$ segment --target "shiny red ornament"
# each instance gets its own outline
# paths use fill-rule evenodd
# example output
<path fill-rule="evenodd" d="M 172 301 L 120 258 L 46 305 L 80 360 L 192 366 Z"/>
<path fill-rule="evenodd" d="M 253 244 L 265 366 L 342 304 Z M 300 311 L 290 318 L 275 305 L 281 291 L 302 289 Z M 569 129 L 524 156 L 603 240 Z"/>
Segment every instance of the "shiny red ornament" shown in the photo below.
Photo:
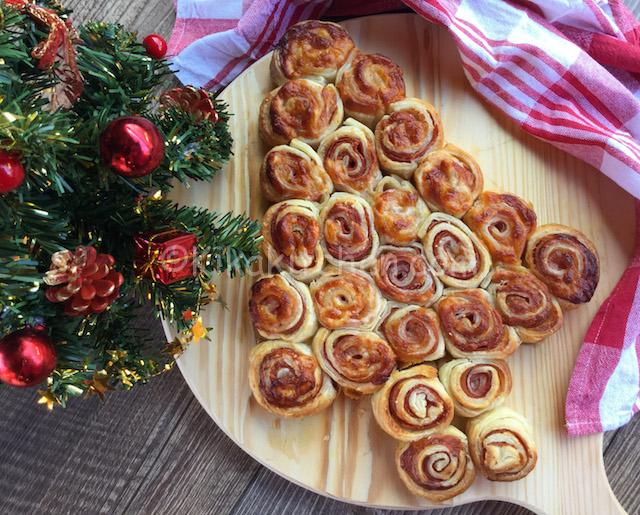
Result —
<path fill-rule="evenodd" d="M 194 263 L 197 239 L 193 234 L 176 230 L 169 230 L 158 233 L 138 235 L 134 239 L 134 268 L 139 277 L 144 277 L 168 285 L 195 276 Z"/>
<path fill-rule="evenodd" d="M 25 387 L 37 385 L 46 379 L 56 367 L 56 350 L 50 338 L 42 327 L 35 328 L 27 327 L 4 336 L 0 341 L 0 381 L 16 387 Z"/>
<path fill-rule="evenodd" d="M 162 108 L 174 107 L 181 110 L 192 114 L 197 120 L 206 119 L 215 124 L 218 120 L 219 116 L 215 108 L 215 105 L 209 93 L 203 89 L 197 89 L 191 86 L 175 87 L 167 91 L 162 94 L 159 99 Z"/>
<path fill-rule="evenodd" d="M 102 313 L 118 297 L 120 288 L 124 281 L 122 274 L 114 270 L 115 259 L 111 255 L 98 253 L 94 247 L 90 246 L 84 247 L 80 246 L 73 252 L 68 250 L 57 252 L 53 255 L 50 270 L 45 274 L 44 281 L 49 287 L 44 294 L 50 302 L 64 303 L 65 314 L 72 316 L 82 316 L 92 313 Z"/>
<path fill-rule="evenodd" d="M 166 55 L 167 49 L 167 42 L 161 35 L 153 33 L 154 34 L 150 34 L 143 39 L 143 45 L 148 55 L 153 58 L 158 59 L 162 59 Z"/>
<path fill-rule="evenodd" d="M 139 116 L 124 116 L 116 119 L 109 123 L 101 135 L 100 140 L 100 151 L 103 162 L 111 168 L 116 174 L 131 178 L 146 176 L 155 170 L 163 160 L 165 146 L 163 136 L 155 125 L 147 119 Z"/>
<path fill-rule="evenodd" d="M 6 193 L 15 190 L 24 182 L 25 174 L 24 168 L 17 153 L 0 149 L 0 193 Z"/>

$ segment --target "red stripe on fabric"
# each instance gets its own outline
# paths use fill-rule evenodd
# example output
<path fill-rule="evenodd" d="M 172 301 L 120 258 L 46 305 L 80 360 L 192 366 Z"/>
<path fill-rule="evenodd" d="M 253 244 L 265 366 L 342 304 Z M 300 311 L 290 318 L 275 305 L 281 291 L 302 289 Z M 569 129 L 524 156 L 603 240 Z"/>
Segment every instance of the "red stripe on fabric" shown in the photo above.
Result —
<path fill-rule="evenodd" d="M 607 35 L 595 34 L 591 40 L 591 44 L 588 51 L 599 63 L 617 68 L 623 69 L 633 73 L 640 73 L 640 47 L 634 45 Z"/>
<path fill-rule="evenodd" d="M 228 19 L 212 19 L 190 18 L 178 18 L 175 22 L 171 38 L 169 44 L 168 55 L 174 56 L 196 40 L 208 35 L 219 32 L 232 29 L 237 26 L 238 20 Z"/>
<path fill-rule="evenodd" d="M 600 25 L 602 32 L 607 33 L 612 35 L 618 32 L 608 19 L 603 13 L 599 6 L 595 4 L 593 0 L 583 0 L 595 17 Z"/>

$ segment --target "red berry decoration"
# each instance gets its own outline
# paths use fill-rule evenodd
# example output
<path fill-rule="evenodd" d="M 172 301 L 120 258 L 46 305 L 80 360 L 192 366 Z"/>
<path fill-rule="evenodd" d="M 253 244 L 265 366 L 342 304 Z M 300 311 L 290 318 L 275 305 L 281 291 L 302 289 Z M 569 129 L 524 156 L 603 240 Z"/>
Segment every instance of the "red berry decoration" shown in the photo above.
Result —
<path fill-rule="evenodd" d="M 120 288 L 124 281 L 122 274 L 114 270 L 115 259 L 111 255 L 98 253 L 94 247 L 90 246 L 84 247 L 80 246 L 73 252 L 68 250 L 57 252 L 53 255 L 50 270 L 45 274 L 44 281 L 49 287 L 45 294 L 48 300 L 55 303 L 64 303 L 64 310 L 67 315 L 74 316 L 82 316 L 92 313 L 101 313 L 118 297 Z"/>
<path fill-rule="evenodd" d="M 100 151 L 102 160 L 107 165 L 117 174 L 131 178 L 146 176 L 155 170 L 164 159 L 164 138 L 156 126 L 146 118 L 138 116 L 124 116 L 110 122 L 100 136 Z"/>
<path fill-rule="evenodd" d="M 56 349 L 43 327 L 33 328 L 27 327 L 11 333 L 0 340 L 0 381 L 16 387 L 26 387 L 39 384 L 49 376 L 56 366 Z"/>
<path fill-rule="evenodd" d="M 6 193 L 14 190 L 20 186 L 24 181 L 25 173 L 24 168 L 17 153 L 0 149 L 0 193 Z"/>
<path fill-rule="evenodd" d="M 153 58 L 158 59 L 162 59 L 166 55 L 167 49 L 167 44 L 165 39 L 161 35 L 153 33 L 154 34 L 150 34 L 143 39 L 143 45 L 145 48 L 148 55 Z"/>

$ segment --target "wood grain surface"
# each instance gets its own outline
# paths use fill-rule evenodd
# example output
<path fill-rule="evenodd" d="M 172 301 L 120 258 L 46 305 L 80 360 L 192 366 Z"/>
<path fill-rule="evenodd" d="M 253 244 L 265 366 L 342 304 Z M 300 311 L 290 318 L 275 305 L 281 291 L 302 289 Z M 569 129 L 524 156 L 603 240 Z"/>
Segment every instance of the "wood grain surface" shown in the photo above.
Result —
<path fill-rule="evenodd" d="M 178 371 L 174 370 L 148 385 L 127 393 L 111 393 L 103 404 L 97 399 L 74 403 L 65 411 L 59 410 L 49 413 L 35 403 L 35 391 L 0 388 L 0 513 L 173 513 L 250 514 L 315 513 L 376 514 L 380 511 L 350 505 L 318 495 L 286 481 L 253 460 L 222 433 L 193 396 Z M 640 417 L 636 418 L 623 428 L 604 435 L 604 462 L 613 491 L 629 514 L 640 513 L 637 479 L 640 475 Z M 66 4 L 75 9 L 77 20 L 104 19 L 120 22 L 145 34 L 152 31 L 168 36 L 174 19 L 172 2 L 168 0 L 71 0 Z M 531 513 L 526 509 L 507 503 L 488 501 L 432 512 L 442 515 L 520 515 Z M 145 311 L 139 319 L 159 341 L 164 338 L 160 324 Z M 629 0 L 627 4 L 640 15 L 640 0 Z M 544 152 L 549 146 L 530 140 Z"/>

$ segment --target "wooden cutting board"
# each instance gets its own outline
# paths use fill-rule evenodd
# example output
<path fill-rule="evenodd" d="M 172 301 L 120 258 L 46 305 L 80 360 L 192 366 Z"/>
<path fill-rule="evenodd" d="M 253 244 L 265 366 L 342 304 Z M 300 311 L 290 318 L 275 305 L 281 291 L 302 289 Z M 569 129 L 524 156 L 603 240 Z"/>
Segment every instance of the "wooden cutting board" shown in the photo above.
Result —
<path fill-rule="evenodd" d="M 507 500 L 546 514 L 611 514 L 623 511 L 611 491 L 603 468 L 601 435 L 570 439 L 563 428 L 565 395 L 575 357 L 592 316 L 613 287 L 631 257 L 634 213 L 632 199 L 595 169 L 523 133 L 495 109 L 483 103 L 467 83 L 453 40 L 446 32 L 413 14 L 396 14 L 353 19 L 343 23 L 363 51 L 384 53 L 404 69 L 408 95 L 426 99 L 440 110 L 447 139 L 474 154 L 484 171 L 487 187 L 512 192 L 533 201 L 541 223 L 558 222 L 577 227 L 593 239 L 601 255 L 602 277 L 592 303 L 568 314 L 562 331 L 538 345 L 524 345 L 510 360 L 515 384 L 507 404 L 526 415 L 533 422 L 540 458 L 536 470 L 524 480 L 511 483 L 494 483 L 479 478 L 466 493 L 443 506 L 452 506 L 485 499 Z M 224 432 L 256 460 L 288 479 L 311 490 L 346 501 L 378 507 L 413 509 L 434 506 L 408 493 L 398 477 L 394 465 L 394 441 L 379 429 L 372 417 L 368 398 L 355 403 L 342 397 L 326 412 L 301 420 L 282 420 L 263 411 L 252 399 L 247 379 L 247 357 L 256 340 L 247 311 L 248 291 L 254 278 L 219 279 L 219 290 L 228 307 L 224 309 L 217 303 L 203 313 L 204 325 L 213 327 L 212 341 L 193 344 L 177 363 L 199 402 Z M 260 193 L 258 173 L 264 149 L 258 135 L 258 104 L 271 88 L 268 54 L 235 80 L 221 95 L 235 115 L 231 121 L 235 156 L 216 181 L 176 192 L 174 196 L 181 203 L 261 217 L 267 207 Z M 168 337 L 173 338 L 173 329 L 166 327 Z"/>

